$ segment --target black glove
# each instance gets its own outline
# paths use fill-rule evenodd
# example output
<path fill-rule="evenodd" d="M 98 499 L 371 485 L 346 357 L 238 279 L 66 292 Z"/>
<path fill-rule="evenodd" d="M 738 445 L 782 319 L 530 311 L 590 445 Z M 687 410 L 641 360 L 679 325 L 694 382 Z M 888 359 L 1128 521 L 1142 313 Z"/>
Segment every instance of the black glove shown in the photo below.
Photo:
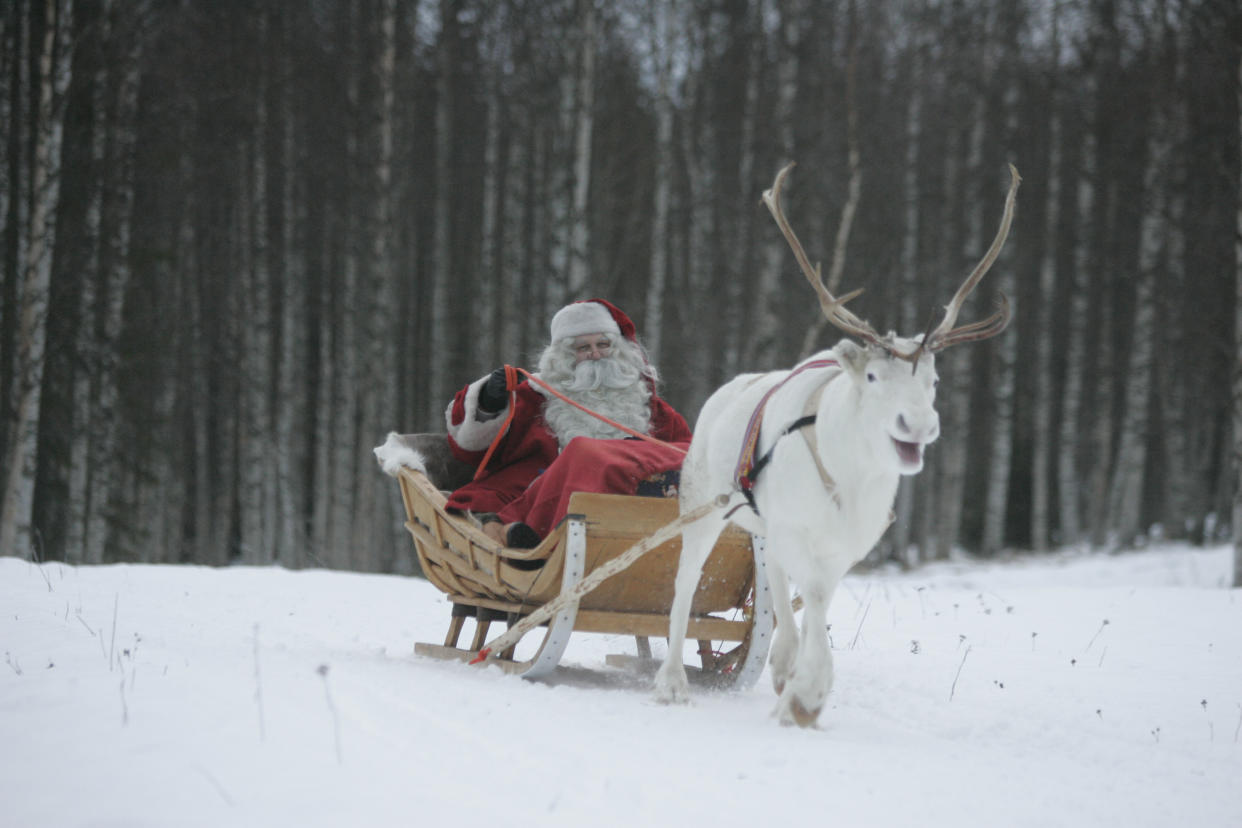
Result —
<path fill-rule="evenodd" d="M 503 366 L 494 370 L 480 389 L 478 397 L 478 408 L 485 413 L 496 413 L 504 409 L 508 402 L 506 370 Z"/>

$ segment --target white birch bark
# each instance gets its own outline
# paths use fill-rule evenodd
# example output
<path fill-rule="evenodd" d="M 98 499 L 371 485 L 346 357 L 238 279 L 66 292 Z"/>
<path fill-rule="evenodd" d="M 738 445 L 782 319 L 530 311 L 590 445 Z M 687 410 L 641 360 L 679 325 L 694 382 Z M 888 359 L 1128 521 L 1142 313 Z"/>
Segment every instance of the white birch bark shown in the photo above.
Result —
<path fill-rule="evenodd" d="M 271 276 L 269 267 L 268 176 L 266 151 L 268 131 L 267 83 L 261 80 L 258 88 L 254 130 L 250 139 L 246 180 L 250 188 L 241 194 L 242 222 L 240 244 L 246 253 L 249 266 L 243 268 L 245 302 L 241 360 L 242 404 L 239 434 L 241 455 L 239 504 L 240 514 L 240 556 L 243 563 L 254 565 L 268 564 L 274 561 L 273 536 L 274 500 L 269 482 L 275 479 L 275 470 L 268 461 L 271 443 L 270 410 L 272 329 L 271 304 Z"/>
<path fill-rule="evenodd" d="M 392 179 L 395 110 L 396 0 L 385 0 L 381 5 L 379 36 L 372 73 L 377 84 L 372 120 L 376 127 L 371 175 L 373 195 L 369 276 L 368 363 L 362 367 L 368 380 L 362 391 L 363 413 L 358 455 L 365 457 L 372 446 L 391 428 L 397 417 L 392 369 L 396 365 L 395 350 L 396 277 L 390 241 L 394 233 Z M 359 517 L 354 526 L 355 546 L 364 559 L 356 564 L 367 572 L 391 569 L 392 557 L 403 526 L 395 519 L 400 493 L 368 463 L 359 462 L 358 467 Z"/>
<path fill-rule="evenodd" d="M 539 279 L 539 305 L 532 309 L 533 315 L 545 321 L 569 299 L 568 286 L 572 239 L 573 207 L 573 186 L 572 173 L 574 169 L 573 142 L 578 97 L 577 86 L 581 76 L 575 69 L 575 61 L 568 59 L 559 86 L 559 109 L 556 130 L 550 130 L 537 127 L 542 145 L 541 159 L 545 166 L 538 186 L 545 189 L 545 194 L 539 199 L 543 220 L 539 232 L 544 235 L 545 252 L 536 262 L 546 261 L 547 277 Z M 579 31 L 567 33 L 566 51 L 573 56 L 579 51 L 570 44 L 576 44 L 581 35 Z"/>
<path fill-rule="evenodd" d="M 317 401 L 315 481 L 316 503 L 314 522 L 316 565 L 338 569 L 348 569 L 352 557 L 351 532 L 354 509 L 354 465 L 358 435 L 356 402 L 358 342 L 355 332 L 358 267 L 355 245 L 346 244 L 338 251 L 331 239 L 324 235 L 322 260 L 333 264 L 332 274 L 323 280 L 319 302 L 322 310 L 319 322 L 319 392 Z M 347 176 L 344 200 L 334 218 L 348 239 L 359 238 L 359 196 L 355 193 L 353 176 Z M 357 50 L 357 9 L 351 7 L 344 14 L 340 25 L 348 30 L 349 49 Z M 359 111 L 359 77 L 352 71 L 344 80 L 351 111 Z M 343 136 L 349 168 L 353 170 L 359 151 L 356 130 L 351 129 Z"/>
<path fill-rule="evenodd" d="M 595 0 L 579 0 L 581 35 L 579 58 L 578 77 L 575 87 L 574 143 L 573 158 L 574 180 L 570 234 L 569 239 L 567 285 L 569 299 L 582 298 L 588 283 L 590 243 L 588 206 L 591 180 L 591 146 L 594 122 L 595 69 L 598 40 Z"/>
<path fill-rule="evenodd" d="M 1011 327 L 1005 334 L 993 339 L 993 360 L 990 367 L 993 415 L 990 445 L 988 476 L 986 485 L 982 549 L 985 555 L 995 554 L 1003 548 L 1005 537 L 1005 524 L 1008 507 L 1009 479 L 1012 465 L 1015 382 L 1018 331 Z M 997 289 L 1009 297 L 1014 317 L 1018 316 L 1016 278 L 1012 262 L 1015 238 L 1012 234 L 995 267 L 992 278 L 997 279 Z M 1016 131 L 1014 108 L 1018 93 L 1016 82 L 1011 80 L 1005 91 L 1006 135 L 1014 135 Z"/>
<path fill-rule="evenodd" d="M 755 307 L 752 323 L 749 363 L 754 368 L 774 368 L 780 351 L 778 341 L 784 325 L 779 316 L 778 299 L 780 295 L 781 270 L 785 255 L 784 241 L 778 233 L 770 233 L 763 244 L 757 289 L 751 299 Z M 779 169 L 794 159 L 794 140 L 793 119 L 799 67 L 798 52 L 798 34 L 801 23 L 801 0 L 776 0 L 779 23 L 778 32 L 777 85 L 772 128 L 776 141 Z"/>
<path fill-rule="evenodd" d="M 342 415 L 335 407 L 338 401 L 339 370 L 335 360 L 339 327 L 339 314 L 336 309 L 332 279 L 324 278 L 318 299 L 321 310 L 319 323 L 317 362 L 319 367 L 318 386 L 314 407 L 316 412 L 314 442 L 314 471 L 312 479 L 314 498 L 311 526 L 313 558 L 317 565 L 330 567 L 335 533 L 334 524 L 337 498 L 341 495 L 334 488 L 338 481 L 335 473 L 337 420 Z M 331 261 L 331 243 L 326 237 L 321 240 L 323 261 Z"/>
<path fill-rule="evenodd" d="M 0 71 L 0 147 L 10 148 L 11 129 L 13 122 L 13 91 L 10 74 L 7 70 Z M 0 166 L 0 219 L 7 217 L 11 206 L 12 184 L 9 174 L 9 165 L 3 162 Z M 10 21 L 8 15 L 0 15 L 0 66 L 8 67 L 9 63 L 8 59 L 13 33 L 9 27 Z M 8 278 L 8 274 L 4 268 L 0 267 L 0 290 Z M 0 302 L 0 325 L 2 325 L 7 311 Z M 0 418 L 0 444 L 3 443 L 4 427 Z"/>
<path fill-rule="evenodd" d="M 756 191 L 755 171 L 756 149 L 755 145 L 760 99 L 761 69 L 763 65 L 765 40 L 762 17 L 767 4 L 761 0 L 753 5 L 748 14 L 750 41 L 747 56 L 746 84 L 738 152 L 738 191 L 743 195 L 742 204 L 753 203 L 749 196 Z M 752 212 L 743 207 L 736 213 L 737 229 L 733 235 L 734 243 L 732 260 L 738 268 L 729 281 L 727 290 L 729 314 L 727 329 L 737 332 L 743 327 L 744 314 L 739 310 L 745 302 L 744 296 L 752 281 L 752 273 L 746 271 L 750 265 L 757 223 Z M 734 335 L 726 338 L 723 355 L 724 363 L 723 377 L 732 377 L 741 372 L 745 344 L 743 335 Z"/>
<path fill-rule="evenodd" d="M 1151 157 L 1141 233 L 1139 270 L 1137 277 L 1132 342 L 1128 353 L 1124 404 L 1117 458 L 1109 494 L 1109 525 L 1115 533 L 1115 548 L 1128 549 L 1136 546 L 1140 533 L 1140 511 L 1147 458 L 1148 418 L 1155 316 L 1153 285 L 1154 273 L 1159 264 L 1163 242 L 1164 205 L 1163 188 L 1155 181 L 1154 168 L 1161 163 L 1159 157 Z"/>
<path fill-rule="evenodd" d="M 1052 55 L 1051 82 L 1049 92 L 1049 142 L 1047 190 L 1045 204 L 1044 238 L 1040 266 L 1037 305 L 1036 361 L 1033 372 L 1034 386 L 1033 405 L 1031 543 L 1033 551 L 1044 552 L 1049 548 L 1051 515 L 1050 503 L 1052 471 L 1052 423 L 1055 403 L 1053 381 L 1053 311 L 1056 307 L 1057 262 L 1060 196 L 1062 128 L 1057 84 L 1059 45 L 1057 6 L 1053 5 L 1051 48 Z"/>
<path fill-rule="evenodd" d="M 654 363 L 661 364 L 663 311 L 668 270 L 668 222 L 674 147 L 673 142 L 672 60 L 673 44 L 670 40 L 669 5 L 661 0 L 649 0 L 650 11 L 654 17 L 653 36 L 650 46 L 655 65 L 657 86 L 655 105 L 656 132 L 655 147 L 656 157 L 652 220 L 650 270 L 645 309 L 644 342 Z"/>
<path fill-rule="evenodd" d="M 1236 180 L 1237 204 L 1235 244 L 1235 267 L 1234 368 L 1232 380 L 1233 475 L 1235 482 L 1232 516 L 1233 556 L 1233 588 L 1242 587 L 1242 164 L 1240 162 Z M 1242 57 L 1238 65 L 1236 92 L 1239 116 L 1238 135 L 1242 140 Z"/>
<path fill-rule="evenodd" d="M 1125 373 L 1124 399 L 1116 464 L 1110 484 L 1108 508 L 1109 525 L 1115 533 L 1115 548 L 1132 549 L 1138 542 L 1144 527 L 1140 526 L 1142 499 L 1147 464 L 1149 408 L 1153 375 L 1153 340 L 1156 335 L 1156 316 L 1154 284 L 1157 271 L 1163 269 L 1167 220 L 1167 184 L 1166 166 L 1172 155 L 1167 94 L 1171 86 L 1163 76 L 1167 62 L 1164 58 L 1165 43 L 1152 45 L 1157 56 L 1150 70 L 1160 78 L 1152 84 L 1151 111 L 1147 120 L 1146 163 L 1135 292 L 1133 325 Z M 1168 31 L 1156 35 L 1163 40 Z"/>
<path fill-rule="evenodd" d="M 450 311 L 449 293 L 453 278 L 451 235 L 452 150 L 454 138 L 452 131 L 452 107 L 450 79 L 454 70 L 451 33 L 454 29 L 455 2 L 441 3 L 441 23 L 437 51 L 436 110 L 435 114 L 436 180 L 434 232 L 433 271 L 430 300 L 433 308 L 430 321 L 431 353 L 438 357 L 429 360 L 429 392 L 427 400 L 426 422 L 437 423 L 442 420 L 444 407 L 453 391 L 452 380 L 448 375 L 450 361 L 444 357 L 452 346 L 455 333 L 449 327 Z"/>
<path fill-rule="evenodd" d="M 18 353 L 12 392 L 15 415 L 9 430 L 0 514 L 0 552 L 29 559 L 40 553 L 35 547 L 32 529 L 32 512 L 46 340 L 46 320 L 59 195 L 63 130 L 63 98 L 71 77 L 72 1 L 68 0 L 46 0 L 46 26 L 38 55 L 38 98 L 31 176 L 32 205 L 25 241 L 29 246 L 23 259 L 18 295 L 17 342 Z"/>
<path fill-rule="evenodd" d="M 336 297 L 343 305 L 338 321 L 333 353 L 335 368 L 331 421 L 332 425 L 327 436 L 330 454 L 331 486 L 329 547 L 325 559 L 331 568 L 350 569 L 354 558 L 352 526 L 356 513 L 356 448 L 360 438 L 357 424 L 358 377 L 358 355 L 360 340 L 354 306 L 358 299 L 358 263 L 354 252 L 347 250 L 343 257 L 341 285 Z M 357 223 L 350 218 L 349 223 L 357 231 Z"/>
<path fill-rule="evenodd" d="M 282 224 L 279 231 L 282 273 L 280 311 L 281 315 L 275 435 L 279 514 L 275 556 L 278 563 L 289 568 L 303 566 L 307 561 L 307 531 L 304 516 L 305 481 L 301 469 L 307 451 L 304 430 L 298 423 L 307 400 L 306 355 L 307 306 L 305 284 L 307 275 L 303 250 L 306 242 L 296 229 L 305 225 L 304 199 L 300 198 L 295 187 L 297 151 L 296 128 L 291 91 L 286 87 L 279 92 L 280 163 L 283 169 L 280 194 Z M 281 77 L 292 77 L 290 33 L 286 27 L 281 33 Z"/>
<path fill-rule="evenodd" d="M 861 153 L 858 137 L 858 118 L 856 94 L 857 42 L 853 11 L 851 6 L 849 58 L 846 73 L 847 77 L 846 106 L 847 159 L 849 174 L 846 200 L 843 205 L 835 236 L 830 265 L 825 280 L 828 290 L 834 295 L 839 295 L 845 267 L 849 239 L 860 199 L 862 182 Z M 821 314 L 810 326 L 804 335 L 799 359 L 808 358 L 818 350 L 818 344 L 824 330 L 830 324 Z M 906 294 L 907 305 L 912 307 L 918 294 Z"/>
<path fill-rule="evenodd" d="M 711 361 L 715 358 L 711 348 L 698 346 L 686 342 L 710 342 L 709 325 L 698 327 L 705 307 L 710 307 L 714 266 L 712 244 L 716 231 L 716 215 L 710 204 L 718 191 L 709 158 L 715 157 L 716 130 L 710 119 L 701 119 L 693 124 L 688 116 L 686 125 L 681 131 L 680 156 L 686 183 L 683 210 L 688 216 L 688 221 L 674 223 L 676 227 L 670 246 L 675 258 L 684 261 L 680 282 L 676 278 L 677 274 L 670 268 L 671 293 L 666 293 L 678 306 L 679 318 L 687 325 L 694 326 L 695 333 L 680 331 L 680 338 L 665 337 L 665 354 L 674 346 L 683 354 L 688 397 L 699 405 L 710 395 Z M 687 115 L 701 95 L 700 88 L 705 47 L 703 36 L 679 19 L 672 49 L 683 54 L 684 71 L 679 72 L 680 96 L 686 103 Z"/>
<path fill-rule="evenodd" d="M 936 453 L 937 483 L 935 494 L 936 529 L 935 554 L 936 559 L 949 559 L 960 532 L 967 461 L 967 450 L 971 429 L 971 348 L 959 346 L 940 352 L 938 370 L 941 377 L 941 390 L 938 396 L 942 419 L 942 436 Z M 983 182 L 992 180 L 984 170 L 985 97 L 981 91 L 972 103 L 965 161 L 960 182 L 948 182 L 947 187 L 958 187 L 966 214 L 965 231 L 959 261 L 974 263 L 982 259 L 985 248 L 985 216 L 995 213 L 994 188 L 981 186 Z M 963 305 L 964 318 L 974 318 L 972 313 L 978 302 L 972 294 Z M 985 45 L 981 71 L 986 75 L 990 69 Z M 950 197 L 948 203 L 956 202 Z"/>
<path fill-rule="evenodd" d="M 88 487 L 90 495 L 86 526 L 85 562 L 102 563 L 110 534 L 108 509 L 116 483 L 112 466 L 116 453 L 115 441 L 119 426 L 116 406 L 118 395 L 118 348 L 123 320 L 125 299 L 131 274 L 129 258 L 134 194 L 134 157 L 141 43 L 135 37 L 125 48 L 115 106 L 115 117 L 109 128 L 108 172 L 110 180 L 109 205 L 104 213 L 105 255 L 104 278 L 100 298 L 103 313 L 95 365 L 96 403 L 92 416 Z"/>
<path fill-rule="evenodd" d="M 938 369 L 941 379 L 938 397 L 942 423 L 942 435 L 934 455 L 935 487 L 928 493 L 935 516 L 935 559 L 948 559 L 960 537 L 969 442 L 971 436 L 972 360 L 974 352 L 971 347 L 953 347 L 938 354 Z M 946 260 L 951 266 L 945 269 L 953 276 L 941 290 L 949 297 L 970 268 L 982 259 L 987 245 L 986 228 L 989 218 L 997 215 L 996 188 L 987 185 L 996 180 L 985 168 L 985 140 L 987 136 L 987 84 L 975 89 L 966 118 L 965 144 L 960 171 L 953 161 L 957 156 L 955 140 L 951 140 L 945 186 L 945 204 L 960 204 L 964 217 L 960 247 L 950 250 Z M 984 78 L 992 76 L 996 68 L 995 27 L 988 18 L 978 23 L 981 43 L 978 63 L 964 67 Z M 962 309 L 963 319 L 974 319 L 979 301 L 975 292 L 967 297 Z M 1000 347 L 994 340 L 992 348 Z"/>
<path fill-rule="evenodd" d="M 190 488 L 185 507 L 193 525 L 193 535 L 184 544 L 178 561 L 205 564 L 213 560 L 212 528 L 215 521 L 210 509 L 210 464 L 208 452 L 207 419 L 198 402 L 207 396 L 201 389 L 207 370 L 203 356 L 202 309 L 198 294 L 199 277 L 198 244 L 195 216 L 198 202 L 192 186 L 193 166 L 187 143 L 179 162 L 178 179 L 186 195 L 179 218 L 177 234 L 177 270 L 181 284 L 181 293 L 186 330 L 180 347 L 178 369 L 185 374 L 181 381 L 182 391 L 187 397 L 189 447 L 178 452 L 178 461 L 192 463 L 192 470 L 183 469 L 182 485 Z"/>
<path fill-rule="evenodd" d="M 1159 518 L 1166 522 L 1167 536 L 1178 538 L 1199 537 L 1201 525 L 1210 507 L 1198 470 L 1205 467 L 1195 464 L 1193 405 L 1186 371 L 1181 370 L 1183 354 L 1191 336 L 1182 316 L 1167 310 L 1171 300 L 1184 294 L 1187 289 L 1186 256 L 1187 237 L 1185 189 L 1170 182 L 1188 180 L 1186 154 L 1173 152 L 1168 159 L 1169 175 L 1164 186 L 1167 192 L 1167 216 L 1164 229 L 1166 246 L 1162 267 L 1163 275 L 1153 279 L 1155 308 L 1166 310 L 1157 317 L 1157 326 L 1164 331 L 1165 347 L 1153 349 L 1153 364 L 1157 377 L 1153 401 L 1160 406 L 1159 426 L 1163 444 L 1165 511 Z M 1169 146 L 1188 146 L 1190 117 L 1185 96 L 1173 92 L 1169 97 Z M 1185 56 L 1191 50 L 1189 34 L 1183 29 L 1177 33 L 1173 53 L 1176 64 L 1170 86 L 1178 90 L 1188 88 Z"/>
<path fill-rule="evenodd" d="M 108 52 L 112 2 L 105 0 L 101 5 L 97 33 L 99 47 L 97 68 L 92 79 L 92 117 L 90 135 L 90 181 L 84 220 L 84 245 L 88 252 L 81 275 L 75 347 L 77 359 L 74 370 L 66 518 L 66 531 L 64 551 L 66 563 L 82 563 L 85 559 L 88 512 L 92 493 L 89 487 L 89 459 L 91 455 L 92 416 L 94 409 L 93 384 L 98 344 L 95 335 L 97 288 L 101 281 L 102 212 L 107 176 L 106 149 L 107 145 L 110 62 Z"/>
<path fill-rule="evenodd" d="M 921 191 L 919 174 L 923 126 L 924 86 L 921 81 L 924 62 L 923 43 L 915 42 L 912 49 L 912 65 L 908 87 L 911 92 L 906 108 L 905 152 L 903 178 L 903 224 L 900 277 L 903 296 L 918 296 L 920 212 Z M 916 479 L 902 477 L 894 509 L 896 518 L 890 534 L 897 560 L 905 566 L 917 564 L 918 550 L 911 545 Z M 916 324 L 912 302 L 902 304 L 901 326 L 904 333 L 908 334 Z"/>
<path fill-rule="evenodd" d="M 507 50 L 507 20 L 501 14 L 488 22 L 487 45 L 486 111 L 482 181 L 482 220 L 480 234 L 480 289 L 476 300 L 475 329 L 481 333 L 476 344 L 483 352 L 475 355 L 479 363 L 498 366 L 517 350 L 505 348 L 509 341 L 504 310 L 514 305 L 513 283 L 505 274 L 512 269 L 502 265 L 505 261 L 501 196 L 507 171 L 502 166 L 501 152 L 504 79 L 509 58 Z"/>
<path fill-rule="evenodd" d="M 1089 122 L 1083 128 L 1080 166 L 1076 183 L 1076 223 L 1078 230 L 1074 250 L 1072 271 L 1067 278 L 1068 287 L 1066 300 L 1058 304 L 1068 310 L 1065 377 L 1060 398 L 1060 438 L 1056 469 L 1058 484 L 1058 512 L 1061 546 L 1077 546 L 1081 540 L 1083 523 L 1081 510 L 1083 481 L 1079 467 L 1079 457 L 1085 443 L 1081 413 L 1086 365 L 1086 344 L 1089 306 L 1088 277 L 1091 259 L 1090 255 L 1095 196 L 1095 170 L 1098 163 L 1094 125 Z M 1089 85 L 1095 81 L 1088 75 L 1082 82 Z M 1084 95 L 1089 99 L 1095 98 L 1088 92 Z"/>

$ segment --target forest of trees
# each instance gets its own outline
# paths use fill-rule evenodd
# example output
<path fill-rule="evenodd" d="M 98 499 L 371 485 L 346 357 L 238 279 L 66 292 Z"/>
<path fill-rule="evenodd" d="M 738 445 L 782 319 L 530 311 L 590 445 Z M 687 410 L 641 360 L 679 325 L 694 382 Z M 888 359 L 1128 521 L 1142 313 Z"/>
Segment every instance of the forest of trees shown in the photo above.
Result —
<path fill-rule="evenodd" d="M 962 318 L 986 316 L 1003 290 L 1015 314 L 1003 336 L 941 353 L 942 435 L 921 475 L 902 484 L 897 521 L 875 554 L 914 564 L 962 548 L 978 554 L 1069 545 L 1128 549 L 1156 535 L 1202 542 L 1227 537 L 1237 480 L 1233 397 L 1240 367 L 1235 332 L 1242 235 L 1242 11 L 1233 0 L 10 0 L 0 5 L 0 222 L 0 446 L 4 447 L 0 553 L 90 563 L 109 561 L 282 564 L 410 573 L 415 568 L 395 485 L 378 471 L 371 449 L 390 431 L 443 430 L 443 409 L 454 389 L 505 362 L 527 365 L 546 339 L 550 314 L 568 299 L 606 296 L 631 314 L 663 375 L 662 394 L 693 420 L 706 395 L 736 372 L 780 368 L 836 340 L 759 198 L 783 163 L 797 160 L 784 207 L 810 254 L 847 290 L 867 287 L 850 307 L 882 331 L 921 332 L 983 252 L 999 222 L 1011 162 L 1024 177 L 1009 243 Z"/>

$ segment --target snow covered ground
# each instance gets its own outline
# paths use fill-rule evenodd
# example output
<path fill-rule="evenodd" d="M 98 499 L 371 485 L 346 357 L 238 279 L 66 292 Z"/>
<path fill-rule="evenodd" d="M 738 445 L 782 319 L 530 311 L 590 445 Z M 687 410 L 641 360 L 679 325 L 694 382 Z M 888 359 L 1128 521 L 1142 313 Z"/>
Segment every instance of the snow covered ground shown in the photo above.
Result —
<path fill-rule="evenodd" d="M 821 825 L 844 826 L 1242 826 L 1242 591 L 1227 588 L 1231 550 L 1164 548 L 1114 557 L 1064 555 L 999 564 L 944 564 L 909 573 L 862 573 L 849 576 L 830 610 L 837 681 L 817 731 L 782 728 L 767 716 L 775 700 L 768 678 L 746 693 L 699 693 L 692 707 L 664 707 L 651 701 L 648 681 L 604 666 L 605 653 L 634 651 L 625 638 L 575 633 L 556 679 L 546 684 L 411 655 L 414 641 L 442 641 L 449 609 L 441 594 L 421 579 L 326 572 L 150 566 L 79 568 L 0 560 L 0 826 L 472 826 Z"/>

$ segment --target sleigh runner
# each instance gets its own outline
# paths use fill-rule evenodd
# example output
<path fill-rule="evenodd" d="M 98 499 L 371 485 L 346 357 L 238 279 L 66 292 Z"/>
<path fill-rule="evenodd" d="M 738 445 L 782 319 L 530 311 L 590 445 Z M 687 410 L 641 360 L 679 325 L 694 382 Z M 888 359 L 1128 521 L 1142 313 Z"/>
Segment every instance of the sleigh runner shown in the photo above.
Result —
<path fill-rule="evenodd" d="M 518 660 L 515 645 L 487 657 L 485 661 L 529 678 L 545 677 L 556 668 L 573 632 L 635 636 L 637 654 L 608 656 L 611 665 L 651 662 L 650 637 L 667 637 L 680 549 L 680 537 L 663 542 L 617 574 L 607 577 L 574 600 L 568 600 L 607 565 L 678 519 L 677 499 L 578 492 L 572 495 L 568 516 L 534 550 L 506 548 L 491 539 L 465 517 L 447 511 L 445 491 L 467 480 L 471 470 L 453 458 L 442 433 L 396 437 L 422 456 L 426 472 L 403 466 L 395 471 L 405 505 L 406 521 L 424 575 L 447 596 L 452 606 L 444 644 L 416 643 L 415 653 L 430 657 L 471 661 L 485 648 L 492 622 L 505 621 L 510 627 L 546 606 L 558 607 L 546 623 L 533 631 L 543 636 L 533 656 Z M 761 554 L 757 559 L 750 535 L 737 528 L 723 532 L 706 564 L 691 606 L 687 638 L 699 641 L 700 674 L 713 684 L 742 687 L 752 686 L 764 667 L 773 621 Z M 468 619 L 475 622 L 469 647 L 461 644 Z"/>

